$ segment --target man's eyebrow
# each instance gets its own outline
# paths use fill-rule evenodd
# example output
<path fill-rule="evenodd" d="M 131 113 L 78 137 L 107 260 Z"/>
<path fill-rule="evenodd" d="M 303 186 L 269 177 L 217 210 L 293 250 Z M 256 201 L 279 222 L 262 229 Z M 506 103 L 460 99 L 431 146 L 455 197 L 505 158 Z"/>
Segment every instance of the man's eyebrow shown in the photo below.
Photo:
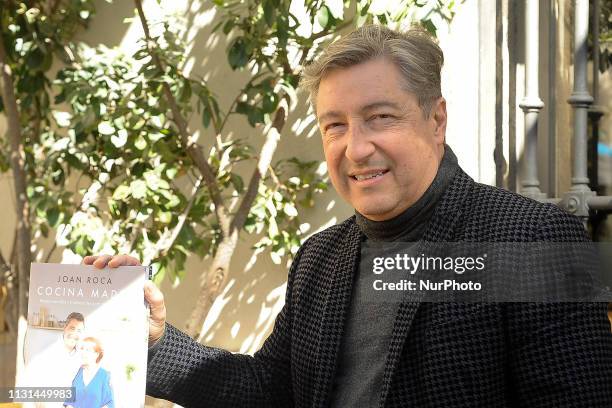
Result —
<path fill-rule="evenodd" d="M 328 119 L 332 119 L 337 118 L 342 116 L 341 112 L 337 111 L 327 111 L 319 116 L 318 119 L 319 122 L 322 122 Z"/>
<path fill-rule="evenodd" d="M 365 112 L 373 110 L 379 108 L 388 107 L 393 109 L 400 110 L 401 106 L 395 102 L 387 101 L 376 101 L 363 106 L 358 110 L 361 112 Z M 319 123 L 329 119 L 333 119 L 338 118 L 344 115 L 339 111 L 329 111 L 320 115 L 318 119 Z"/>
<path fill-rule="evenodd" d="M 362 112 L 369 111 L 379 108 L 389 107 L 397 110 L 401 109 L 400 105 L 394 102 L 388 101 L 378 101 L 376 102 L 370 103 L 360 108 L 361 113 Z"/>

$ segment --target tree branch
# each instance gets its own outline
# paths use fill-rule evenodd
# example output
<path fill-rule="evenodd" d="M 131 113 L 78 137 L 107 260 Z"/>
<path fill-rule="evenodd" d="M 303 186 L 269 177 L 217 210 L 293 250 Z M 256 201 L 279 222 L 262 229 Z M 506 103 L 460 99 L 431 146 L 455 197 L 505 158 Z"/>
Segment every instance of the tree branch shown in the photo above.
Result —
<path fill-rule="evenodd" d="M 19 290 L 18 309 L 19 316 L 25 316 L 27 307 L 26 299 L 27 285 L 27 278 L 31 260 L 30 212 L 27 194 L 27 181 L 25 167 L 25 153 L 22 139 L 20 117 L 14 87 L 12 72 L 4 46 L 3 30 L 0 28 L 0 66 L 2 90 L 2 98 L 4 103 L 8 127 L 7 133 L 11 148 L 11 155 L 10 159 L 13 176 L 16 199 L 17 221 L 17 265 Z"/>
<path fill-rule="evenodd" d="M 49 262 L 51 257 L 57 248 L 57 243 L 55 239 L 51 249 L 48 252 L 45 258 L 45 261 L 43 262 L 47 263 Z"/>
<path fill-rule="evenodd" d="M 10 270 L 10 266 L 4 257 L 1 251 L 0 252 L 0 274 L 2 274 L 7 271 Z M 1 327 L 0 329 L 1 331 Z"/>
<path fill-rule="evenodd" d="M 166 255 L 168 251 L 172 246 L 176 240 L 185 223 L 191 209 L 197 197 L 197 194 L 201 186 L 202 178 L 199 178 L 194 186 L 192 190 L 192 195 L 190 200 L 188 204 L 184 210 L 178 218 L 177 224 L 174 228 L 164 248 L 158 249 L 160 255 Z"/>
<path fill-rule="evenodd" d="M 287 117 L 287 110 L 285 106 L 280 105 L 276 112 L 272 125 L 268 132 L 264 143 L 261 149 L 257 165 L 250 178 L 246 192 L 234 217 L 231 227 L 232 231 L 241 229 L 245 222 L 253 202 L 258 192 L 259 183 L 265 175 L 267 170 L 270 166 L 274 153 L 277 147 L 281 132 Z"/>
<path fill-rule="evenodd" d="M 17 237 L 18 239 L 17 229 L 15 229 L 11 246 L 11 250 L 9 260 L 10 264 L 13 265 L 16 263 L 17 255 Z"/>
<path fill-rule="evenodd" d="M 187 122 L 181 112 L 168 84 L 165 81 L 162 85 L 165 98 L 169 105 L 173 116 L 174 121 L 178 128 L 181 140 L 181 143 L 200 172 L 209 191 L 215 208 L 215 213 L 218 219 L 223 233 L 225 234 L 229 233 L 230 221 L 223 198 L 217 184 L 216 176 L 208 163 L 201 150 L 196 143 L 190 140 L 191 132 L 188 127 Z M 143 29 L 147 43 L 147 47 L 154 63 L 161 72 L 164 72 L 164 66 L 158 55 L 154 51 L 155 42 L 151 37 L 147 21 L 142 6 L 142 0 L 135 0 L 137 10 Z"/>

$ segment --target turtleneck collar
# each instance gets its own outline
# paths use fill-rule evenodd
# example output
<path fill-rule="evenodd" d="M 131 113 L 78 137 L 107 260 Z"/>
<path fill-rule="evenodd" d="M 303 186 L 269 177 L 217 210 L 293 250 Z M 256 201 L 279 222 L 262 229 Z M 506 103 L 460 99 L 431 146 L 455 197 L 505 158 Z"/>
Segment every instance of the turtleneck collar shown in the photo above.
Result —
<path fill-rule="evenodd" d="M 357 224 L 368 240 L 377 241 L 415 241 L 420 239 L 437 203 L 450 183 L 458 167 L 457 158 L 448 145 L 445 146 L 444 154 L 436 175 L 434 179 L 426 191 L 415 203 L 400 214 L 392 219 L 381 221 L 374 221 L 369 219 L 355 211 Z"/>

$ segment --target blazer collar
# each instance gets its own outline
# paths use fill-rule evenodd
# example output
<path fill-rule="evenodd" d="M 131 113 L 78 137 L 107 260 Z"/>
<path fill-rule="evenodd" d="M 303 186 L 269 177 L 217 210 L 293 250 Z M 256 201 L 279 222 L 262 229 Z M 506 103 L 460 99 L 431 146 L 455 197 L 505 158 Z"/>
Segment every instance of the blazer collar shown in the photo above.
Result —
<path fill-rule="evenodd" d="M 319 346 L 316 356 L 316 372 L 315 385 L 313 391 L 313 407 L 327 407 L 329 403 L 329 397 L 336 369 L 337 358 L 351 296 L 353 280 L 358 264 L 362 234 L 354 220 L 354 216 L 347 221 L 348 230 L 340 234 L 341 240 L 331 254 L 330 260 L 334 260 L 331 270 L 331 279 L 326 288 L 322 322 L 319 334 Z"/>
<path fill-rule="evenodd" d="M 425 251 L 430 242 L 450 242 L 457 241 L 461 230 L 464 209 L 469 207 L 469 195 L 475 183 L 462 169 L 458 169 L 456 175 L 439 203 L 425 232 L 424 237 L 420 244 Z M 399 306 L 392 332 L 390 345 L 383 375 L 383 383 L 380 398 L 379 407 L 383 408 L 391 386 L 392 378 L 398 363 L 412 322 L 420 304 L 418 301 L 403 301 Z"/>
<path fill-rule="evenodd" d="M 359 263 L 361 242 L 364 237 L 356 224 L 353 216 L 346 223 L 346 228 L 330 258 L 334 263 L 332 269 L 332 276 L 326 288 L 322 323 L 320 327 L 315 384 L 313 391 L 313 407 L 328 407 L 329 399 L 337 364 L 337 359 L 351 297 L 353 283 Z M 452 241 L 462 215 L 462 211 L 474 182 L 466 173 L 458 169 L 452 181 L 436 207 L 424 234 L 422 243 Z M 383 379 L 383 387 L 381 391 L 380 407 L 384 406 L 389 390 L 393 373 L 397 364 L 412 321 L 418 309 L 419 302 L 405 301 L 400 304 L 393 328 L 389 351 L 387 355 Z"/>

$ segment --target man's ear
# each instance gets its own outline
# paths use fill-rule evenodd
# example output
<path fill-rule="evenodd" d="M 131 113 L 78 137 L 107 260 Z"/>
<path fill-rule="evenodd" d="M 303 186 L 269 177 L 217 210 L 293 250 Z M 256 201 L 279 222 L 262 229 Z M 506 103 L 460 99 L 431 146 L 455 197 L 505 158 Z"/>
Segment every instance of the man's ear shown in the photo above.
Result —
<path fill-rule="evenodd" d="M 432 106 L 430 117 L 433 121 L 435 127 L 434 130 L 436 139 L 443 143 L 445 142 L 445 138 L 447 121 L 446 100 L 442 97 L 441 97 L 436 100 Z"/>

